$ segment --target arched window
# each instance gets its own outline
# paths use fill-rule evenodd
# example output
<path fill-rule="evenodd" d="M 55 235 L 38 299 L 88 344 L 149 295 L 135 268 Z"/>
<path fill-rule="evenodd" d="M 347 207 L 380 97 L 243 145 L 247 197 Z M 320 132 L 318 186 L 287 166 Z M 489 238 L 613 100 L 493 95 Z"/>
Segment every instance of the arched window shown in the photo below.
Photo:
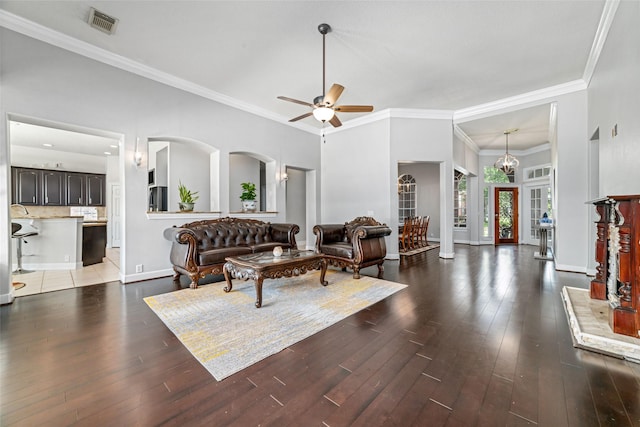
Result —
<path fill-rule="evenodd" d="M 416 216 L 416 181 L 410 174 L 403 174 L 398 179 L 398 191 L 399 209 L 398 213 L 399 219 L 399 223 L 403 223 L 406 218 Z"/>
<path fill-rule="evenodd" d="M 454 171 L 454 227 L 461 228 L 466 228 L 467 220 L 467 210 L 466 206 L 467 188 L 467 182 L 466 177 L 462 172 Z"/>

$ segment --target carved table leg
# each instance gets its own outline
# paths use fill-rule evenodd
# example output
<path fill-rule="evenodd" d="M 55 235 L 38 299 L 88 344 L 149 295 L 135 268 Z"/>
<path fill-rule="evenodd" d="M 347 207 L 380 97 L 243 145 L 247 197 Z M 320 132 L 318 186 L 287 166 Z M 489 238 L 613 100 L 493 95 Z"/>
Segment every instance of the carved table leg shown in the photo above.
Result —
<path fill-rule="evenodd" d="M 227 293 L 231 291 L 233 286 L 232 283 L 231 277 L 231 273 L 230 273 L 227 265 L 226 263 L 223 267 L 223 272 L 227 285 L 222 289 Z"/>
<path fill-rule="evenodd" d="M 260 308 L 262 304 L 262 286 L 264 278 L 260 273 L 255 279 L 256 300 L 255 304 L 256 308 Z"/>
<path fill-rule="evenodd" d="M 378 274 L 378 278 L 381 279 L 383 278 L 384 271 L 384 267 L 382 263 L 381 263 L 379 264 L 378 265 L 378 270 L 379 270 Z"/>
<path fill-rule="evenodd" d="M 321 262 L 321 268 L 320 283 L 324 286 L 325 286 L 329 283 L 325 280 L 325 276 L 327 269 L 327 263 L 326 259 L 323 258 Z"/>

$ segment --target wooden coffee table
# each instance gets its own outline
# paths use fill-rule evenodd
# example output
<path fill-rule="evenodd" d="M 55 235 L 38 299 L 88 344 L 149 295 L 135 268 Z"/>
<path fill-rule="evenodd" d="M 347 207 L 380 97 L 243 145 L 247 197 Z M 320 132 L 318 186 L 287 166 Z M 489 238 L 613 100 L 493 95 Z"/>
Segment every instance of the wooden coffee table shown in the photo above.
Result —
<path fill-rule="evenodd" d="M 223 267 L 223 271 L 227 285 L 223 290 L 229 293 L 232 289 L 232 278 L 248 280 L 253 279 L 255 284 L 256 296 L 255 307 L 260 308 L 262 304 L 262 286 L 265 278 L 271 279 L 298 276 L 321 268 L 320 283 L 325 287 L 328 283 L 325 279 L 327 263 L 322 254 L 313 251 L 285 250 L 281 257 L 274 256 L 272 252 L 265 252 L 225 258 L 226 262 Z"/>

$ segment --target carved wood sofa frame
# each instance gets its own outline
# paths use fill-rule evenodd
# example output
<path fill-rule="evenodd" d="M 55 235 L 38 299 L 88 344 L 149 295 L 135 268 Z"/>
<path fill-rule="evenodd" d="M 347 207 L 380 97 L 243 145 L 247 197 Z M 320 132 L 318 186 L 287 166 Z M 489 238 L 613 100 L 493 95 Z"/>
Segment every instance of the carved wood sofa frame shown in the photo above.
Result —
<path fill-rule="evenodd" d="M 370 217 L 359 217 L 344 224 L 327 224 L 314 226 L 313 231 L 316 236 L 316 251 L 323 254 L 329 265 L 337 266 L 342 269 L 351 268 L 355 279 L 360 279 L 360 269 L 374 265 L 378 265 L 378 278 L 382 278 L 384 270 L 383 264 L 386 253 L 386 246 L 385 237 L 391 234 L 391 230 L 386 224 L 382 224 Z"/>
<path fill-rule="evenodd" d="M 179 227 L 173 227 L 164 230 L 164 238 L 172 242 L 170 254 L 170 259 L 173 265 L 174 275 L 174 281 L 179 281 L 181 274 L 187 275 L 191 280 L 190 287 L 195 289 L 198 285 L 198 280 L 210 274 L 214 275 L 223 274 L 223 268 L 226 257 L 235 256 L 260 252 L 271 251 L 277 246 L 284 248 L 297 248 L 295 234 L 299 232 L 299 226 L 295 224 L 273 224 L 256 220 L 226 217 L 217 219 L 198 221 L 185 224 Z"/>

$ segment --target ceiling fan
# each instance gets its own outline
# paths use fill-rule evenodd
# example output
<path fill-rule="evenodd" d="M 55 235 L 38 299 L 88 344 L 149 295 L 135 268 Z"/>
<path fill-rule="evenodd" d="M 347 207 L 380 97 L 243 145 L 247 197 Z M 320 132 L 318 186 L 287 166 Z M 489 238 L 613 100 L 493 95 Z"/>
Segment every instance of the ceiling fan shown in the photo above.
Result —
<path fill-rule="evenodd" d="M 312 103 L 283 96 L 279 96 L 276 98 L 283 100 L 307 106 L 312 108 L 312 110 L 304 114 L 289 120 L 289 122 L 294 122 L 303 119 L 312 115 L 318 120 L 324 123 L 328 121 L 334 128 L 343 125 L 335 113 L 337 112 L 358 113 L 369 112 L 373 111 L 373 106 L 367 105 L 335 105 L 338 99 L 344 90 L 343 86 L 337 83 L 332 85 L 328 92 L 325 92 L 325 35 L 332 30 L 329 24 L 323 23 L 318 26 L 318 30 L 322 34 L 323 40 L 323 68 L 322 95 L 315 97 Z"/>

